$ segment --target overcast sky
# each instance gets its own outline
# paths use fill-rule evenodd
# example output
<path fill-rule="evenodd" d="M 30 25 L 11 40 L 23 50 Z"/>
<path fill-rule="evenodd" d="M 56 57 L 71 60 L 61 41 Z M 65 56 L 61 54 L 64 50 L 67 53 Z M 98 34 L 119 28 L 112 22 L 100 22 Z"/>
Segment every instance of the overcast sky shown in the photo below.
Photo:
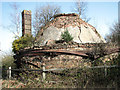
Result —
<path fill-rule="evenodd" d="M 92 19 L 88 22 L 95 27 L 96 27 L 97 31 L 104 37 L 106 37 L 104 36 L 110 32 L 109 28 L 113 25 L 111 24 L 113 24 L 118 21 L 118 3 L 117 1 L 115 2 L 87 2 L 87 8 L 88 6 L 87 10 L 86 15 Z M 9 26 L 11 24 L 10 20 L 11 18 L 10 13 L 14 11 L 12 9 L 10 6 L 10 4 L 14 3 L 12 1 L 10 2 L 6 2 L 2 1 L 0 4 L 1 13 L 0 20 L 0 49 L 4 52 L 10 52 L 12 49 L 12 43 L 14 39 L 14 36 L 12 32 L 7 29 L 9 28 L 5 28 L 1 26 Z M 54 5 L 57 5 L 61 7 L 62 13 L 72 13 L 73 7 L 74 7 L 74 3 L 68 0 L 65 2 L 43 2 L 45 1 L 39 2 L 31 2 L 28 0 L 26 1 L 28 2 L 17 2 L 17 3 L 20 7 L 20 15 L 21 17 L 21 12 L 24 10 L 31 10 L 32 12 L 32 19 L 33 17 L 34 11 L 36 7 L 37 6 L 41 5 L 45 5 L 47 3 Z"/>

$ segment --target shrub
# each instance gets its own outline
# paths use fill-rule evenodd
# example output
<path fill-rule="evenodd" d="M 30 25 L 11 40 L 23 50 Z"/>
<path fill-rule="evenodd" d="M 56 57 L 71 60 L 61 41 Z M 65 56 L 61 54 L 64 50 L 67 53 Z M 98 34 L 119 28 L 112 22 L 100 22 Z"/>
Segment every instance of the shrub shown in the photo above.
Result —
<path fill-rule="evenodd" d="M 32 46 L 33 42 L 34 42 L 34 38 L 32 36 L 26 35 L 25 37 L 21 37 L 13 41 L 12 46 L 14 54 L 15 53 L 21 49 L 24 49 L 26 47 Z"/>
<path fill-rule="evenodd" d="M 12 54 L 5 54 L 7 55 L 3 55 L 2 59 L 1 57 L 2 65 L 2 77 L 3 79 L 7 78 L 7 70 L 6 69 L 10 68 L 8 67 L 16 68 L 16 64 L 14 63 L 14 59 Z M 12 73 L 13 75 L 13 72 Z"/>
<path fill-rule="evenodd" d="M 65 42 L 68 42 L 73 40 L 73 38 L 68 31 L 67 29 L 66 31 L 63 31 L 65 32 L 61 34 L 62 38 Z"/>

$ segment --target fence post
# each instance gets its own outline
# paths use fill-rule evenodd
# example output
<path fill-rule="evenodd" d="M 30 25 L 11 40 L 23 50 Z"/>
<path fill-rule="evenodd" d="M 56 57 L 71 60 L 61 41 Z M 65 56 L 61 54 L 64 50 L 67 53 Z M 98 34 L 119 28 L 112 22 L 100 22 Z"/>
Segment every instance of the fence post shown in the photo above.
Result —
<path fill-rule="evenodd" d="M 42 75 L 43 77 L 43 81 L 44 81 L 46 77 L 45 72 L 45 63 L 43 63 L 43 71 Z"/>
<path fill-rule="evenodd" d="M 105 65 L 105 78 L 107 75 L 107 67 Z"/>
<path fill-rule="evenodd" d="M 9 67 L 9 73 L 8 71 L 9 75 L 9 79 L 11 79 L 11 67 Z"/>

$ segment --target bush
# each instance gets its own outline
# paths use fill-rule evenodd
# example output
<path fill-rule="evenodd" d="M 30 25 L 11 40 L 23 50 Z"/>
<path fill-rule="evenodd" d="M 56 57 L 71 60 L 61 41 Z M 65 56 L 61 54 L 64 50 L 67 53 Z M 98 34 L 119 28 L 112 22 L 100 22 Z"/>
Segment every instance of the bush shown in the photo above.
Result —
<path fill-rule="evenodd" d="M 3 55 L 5 56 L 1 58 L 2 64 L 2 77 L 4 80 L 7 76 L 7 70 L 5 69 L 9 69 L 7 68 L 11 67 L 13 68 L 11 69 L 16 68 L 16 64 L 14 63 L 14 59 L 12 54 L 6 54 L 8 55 Z M 13 72 L 12 73 L 13 75 Z"/>
<path fill-rule="evenodd" d="M 67 29 L 66 31 L 63 31 L 65 32 L 61 34 L 62 38 L 65 42 L 68 42 L 73 40 L 73 38 L 68 31 Z"/>
<path fill-rule="evenodd" d="M 13 50 L 11 50 L 15 53 L 21 49 L 24 49 L 26 47 L 32 46 L 33 42 L 34 42 L 34 38 L 32 36 L 26 35 L 25 37 L 21 37 L 13 41 L 12 46 Z"/>

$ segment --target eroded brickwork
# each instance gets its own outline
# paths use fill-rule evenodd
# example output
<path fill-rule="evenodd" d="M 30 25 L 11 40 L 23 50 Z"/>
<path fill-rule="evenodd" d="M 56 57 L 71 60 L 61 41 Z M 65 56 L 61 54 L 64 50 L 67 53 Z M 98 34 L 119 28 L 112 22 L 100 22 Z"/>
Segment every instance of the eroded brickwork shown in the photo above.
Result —
<path fill-rule="evenodd" d="M 72 54 L 74 55 L 69 54 L 61 53 L 63 54 L 59 53 L 46 53 L 42 55 L 43 54 L 39 54 L 36 56 L 37 55 L 33 56 L 27 56 L 26 52 L 24 56 L 24 52 L 27 51 L 27 53 L 31 53 L 32 50 L 30 51 L 29 52 L 30 48 L 27 48 L 23 50 L 24 51 L 19 54 L 18 55 L 18 56 L 22 55 L 20 56 L 22 57 L 17 60 L 19 64 L 21 63 L 19 62 L 23 62 L 20 64 L 22 65 L 18 65 L 24 67 L 25 63 L 27 64 L 28 62 L 29 64 L 28 66 L 31 68 L 42 68 L 42 64 L 45 63 L 45 65 L 46 69 L 57 68 L 73 68 L 85 66 L 90 66 L 91 64 L 91 63 L 85 60 L 84 59 L 83 57 L 76 55 Z M 68 43 L 64 42 L 65 43 L 60 43 L 52 45 L 41 46 L 39 47 L 34 47 L 33 51 L 34 50 L 38 50 L 36 49 L 45 50 L 61 50 L 70 52 L 71 51 L 85 51 L 89 50 L 94 47 L 95 44 L 94 43 L 92 44 L 80 44 L 73 42 Z M 21 61 L 26 61 L 24 62 Z M 36 54 L 36 51 L 35 52 Z"/>
<path fill-rule="evenodd" d="M 26 10 L 23 10 L 22 15 L 22 36 L 29 35 L 31 35 L 31 11 L 29 10 L 30 11 Z"/>

